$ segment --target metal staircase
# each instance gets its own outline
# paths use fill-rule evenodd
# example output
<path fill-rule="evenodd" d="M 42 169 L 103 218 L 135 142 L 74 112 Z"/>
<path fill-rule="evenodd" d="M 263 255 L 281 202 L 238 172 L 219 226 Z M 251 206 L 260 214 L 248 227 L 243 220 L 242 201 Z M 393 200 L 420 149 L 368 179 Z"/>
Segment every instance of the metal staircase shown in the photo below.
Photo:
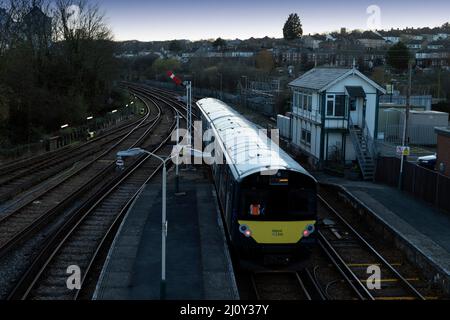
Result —
<path fill-rule="evenodd" d="M 367 125 L 363 128 L 354 126 L 350 118 L 349 123 L 349 128 L 350 134 L 357 157 L 358 162 L 362 173 L 363 179 L 369 181 L 369 180 L 373 181 L 375 177 L 375 172 L 376 164 L 375 160 L 376 154 L 375 146 L 374 142 L 367 129 Z"/>

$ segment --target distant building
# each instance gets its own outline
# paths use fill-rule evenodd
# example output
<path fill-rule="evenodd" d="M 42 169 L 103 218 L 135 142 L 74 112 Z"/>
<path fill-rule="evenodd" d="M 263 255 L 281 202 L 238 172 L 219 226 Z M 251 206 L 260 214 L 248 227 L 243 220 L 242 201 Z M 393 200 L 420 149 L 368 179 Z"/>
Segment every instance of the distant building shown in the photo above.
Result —
<path fill-rule="evenodd" d="M 418 50 L 422 49 L 423 40 L 410 40 L 406 45 L 408 49 L 414 50 Z"/>
<path fill-rule="evenodd" d="M 435 68 L 450 69 L 450 49 L 441 49 L 439 50 L 422 50 L 416 53 L 415 55 L 418 67 L 423 68 Z"/>
<path fill-rule="evenodd" d="M 336 161 L 348 163 L 358 160 L 366 179 L 372 179 L 374 171 L 373 152 L 369 149 L 378 133 L 377 123 L 379 104 L 379 95 L 386 93 L 383 88 L 354 68 L 314 68 L 289 84 L 293 92 L 292 107 L 292 144 L 310 156 L 314 164 L 324 163 L 328 161 Z"/>
<path fill-rule="evenodd" d="M 450 39 L 450 34 L 441 32 L 439 33 L 438 33 L 434 35 L 433 36 L 433 41 L 437 41 L 442 40 Z"/>
<path fill-rule="evenodd" d="M 28 13 L 23 16 L 22 21 L 16 22 L 11 18 L 6 10 L 0 7 L 0 41 L 3 49 L 8 48 L 15 40 L 31 42 L 34 48 L 45 46 L 50 46 L 52 41 L 52 18 L 48 16 L 38 7 L 34 6 Z"/>
<path fill-rule="evenodd" d="M 51 44 L 52 26 L 52 18 L 48 16 L 38 7 L 34 6 L 29 13 L 25 15 L 21 24 L 19 27 L 24 40 L 32 42 L 34 46 L 45 45 L 47 46 Z"/>
<path fill-rule="evenodd" d="M 435 129 L 438 136 L 437 139 L 437 159 L 436 166 L 437 170 L 445 175 L 450 177 L 450 127 L 440 127 Z"/>
<path fill-rule="evenodd" d="M 318 49 L 321 42 L 326 41 L 326 36 L 322 35 L 313 35 L 311 36 L 307 35 L 309 36 L 304 36 L 302 39 L 305 47 L 307 48 L 314 49 Z"/>
<path fill-rule="evenodd" d="M 427 49 L 432 50 L 436 50 L 443 49 L 447 43 L 441 40 L 437 41 L 434 41 L 427 44 Z"/>
<path fill-rule="evenodd" d="M 387 44 L 398 44 L 396 43 L 400 42 L 400 34 L 398 31 L 392 30 L 390 31 L 382 31 L 378 32 L 383 39 L 384 39 Z"/>
<path fill-rule="evenodd" d="M 386 45 L 386 42 L 384 38 L 374 32 L 370 31 L 366 31 L 361 34 L 361 35 L 357 37 L 357 41 L 367 48 L 380 48 Z"/>

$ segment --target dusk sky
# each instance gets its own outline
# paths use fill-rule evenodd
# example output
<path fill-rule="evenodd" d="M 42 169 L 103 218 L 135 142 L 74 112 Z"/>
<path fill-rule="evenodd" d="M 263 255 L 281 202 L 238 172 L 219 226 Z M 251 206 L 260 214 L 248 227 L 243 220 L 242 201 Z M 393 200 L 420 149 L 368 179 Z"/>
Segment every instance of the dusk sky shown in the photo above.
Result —
<path fill-rule="evenodd" d="M 302 21 L 304 34 L 339 30 L 342 26 L 351 29 L 368 29 L 367 22 L 369 15 L 366 11 L 370 5 L 377 5 L 381 10 L 380 22 L 383 29 L 426 26 L 434 27 L 450 21 L 450 1 L 446 0 L 400 0 L 353 0 L 343 1 L 321 0 L 310 1 L 296 0 L 198 0 L 192 1 L 168 0 L 164 1 L 142 0 L 104 0 L 99 2 L 106 15 L 115 35 L 115 40 L 139 40 L 146 41 L 157 40 L 188 39 L 195 40 L 221 37 L 226 39 L 258 37 L 282 37 L 282 27 L 289 13 L 297 11 Z"/>

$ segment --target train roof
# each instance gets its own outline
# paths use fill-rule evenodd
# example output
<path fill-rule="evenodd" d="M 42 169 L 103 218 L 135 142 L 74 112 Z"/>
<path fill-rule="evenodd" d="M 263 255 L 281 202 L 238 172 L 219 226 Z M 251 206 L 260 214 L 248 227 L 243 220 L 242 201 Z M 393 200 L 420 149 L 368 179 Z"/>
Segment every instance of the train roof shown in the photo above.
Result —
<path fill-rule="evenodd" d="M 202 114 L 206 116 L 211 123 L 216 137 L 220 142 L 221 147 L 234 176 L 238 182 L 255 173 L 276 170 L 285 170 L 297 172 L 308 176 L 314 179 L 308 172 L 264 134 L 259 135 L 259 128 L 223 102 L 213 98 L 205 98 L 198 101 L 197 104 Z"/>

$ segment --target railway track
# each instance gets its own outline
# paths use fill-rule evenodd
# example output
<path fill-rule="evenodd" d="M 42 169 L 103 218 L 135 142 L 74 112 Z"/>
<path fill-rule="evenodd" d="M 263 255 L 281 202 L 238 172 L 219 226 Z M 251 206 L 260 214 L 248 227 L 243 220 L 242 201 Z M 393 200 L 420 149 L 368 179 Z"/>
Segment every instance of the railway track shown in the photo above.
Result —
<path fill-rule="evenodd" d="M 66 170 L 85 158 L 99 153 L 106 148 L 122 137 L 126 135 L 127 131 L 134 127 L 142 121 L 142 119 L 132 121 L 110 130 L 98 137 L 85 143 L 80 144 L 76 146 L 71 146 L 18 162 L 0 167 L 0 203 L 7 201 L 28 190 L 40 183 Z"/>
<path fill-rule="evenodd" d="M 140 90 L 145 93 L 150 95 L 156 99 L 168 101 L 173 104 L 186 111 L 185 103 L 175 98 L 180 96 L 179 93 L 157 88 L 151 87 L 144 85 L 134 85 L 133 88 Z M 196 100 L 194 98 L 192 107 L 193 117 L 199 119 L 198 111 L 195 109 L 195 104 Z M 130 84 L 125 82 L 124 85 L 126 86 Z"/>
<path fill-rule="evenodd" d="M 21 278 L 16 286 L 9 296 L 10 299 L 75 299 L 79 297 L 80 291 L 76 290 L 72 291 L 67 289 L 66 281 L 67 277 L 66 269 L 70 265 L 78 265 L 83 272 L 83 289 L 99 255 L 108 244 L 108 238 L 113 234 L 127 209 L 140 192 L 145 184 L 159 172 L 160 163 L 147 155 L 135 160 L 126 171 L 92 195 L 71 217 L 47 242 L 37 257 Z M 161 155 L 169 155 L 173 146 L 167 143 L 170 138 L 175 126 L 174 117 L 163 117 L 151 136 L 141 147 L 146 148 Z M 166 103 L 169 108 L 175 113 L 179 112 L 176 106 Z M 146 95 L 144 96 L 148 99 L 154 99 Z M 137 94 L 143 94 L 133 90 Z"/>
<path fill-rule="evenodd" d="M 150 133 L 152 129 L 157 123 L 161 116 L 160 109 L 158 114 L 151 118 L 149 114 L 126 135 L 107 149 L 103 151 L 92 159 L 87 159 L 75 170 L 68 175 L 44 188 L 24 201 L 3 210 L 3 213 L 0 218 L 0 257 L 2 257 L 23 240 L 47 224 L 57 215 L 69 207 L 74 201 L 78 200 L 84 195 L 94 192 L 114 177 L 114 169 L 115 155 L 117 151 L 126 148 L 135 146 L 140 143 L 145 136 Z"/>
<path fill-rule="evenodd" d="M 386 258 L 359 233 L 323 196 L 319 195 L 318 198 L 322 221 L 318 233 L 318 238 L 320 249 L 341 275 L 347 285 L 353 293 L 355 298 L 362 300 L 424 300 L 431 297 L 425 296 L 418 288 L 426 289 L 428 285 L 419 276 L 405 277 L 396 269 L 404 263 L 403 260 L 398 261 L 399 257 L 392 256 L 390 261 Z M 369 278 L 377 268 L 380 272 L 381 279 Z M 374 268 L 368 273 L 368 267 Z"/>
<path fill-rule="evenodd" d="M 256 300 L 325 300 L 325 298 L 309 271 L 305 269 L 305 270 L 298 272 L 279 272 L 275 271 L 271 272 L 264 272 L 252 273 L 250 276 L 253 295 Z"/>

